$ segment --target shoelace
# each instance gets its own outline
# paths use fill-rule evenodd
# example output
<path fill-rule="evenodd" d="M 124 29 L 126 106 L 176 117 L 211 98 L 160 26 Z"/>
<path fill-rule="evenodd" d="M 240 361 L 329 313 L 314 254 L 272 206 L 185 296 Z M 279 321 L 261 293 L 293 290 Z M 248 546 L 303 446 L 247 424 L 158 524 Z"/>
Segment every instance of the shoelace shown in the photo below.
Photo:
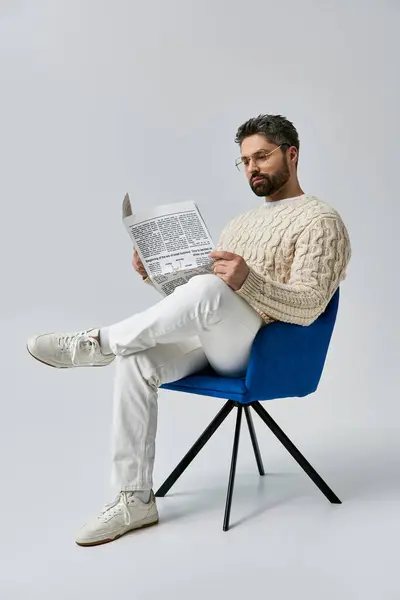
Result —
<path fill-rule="evenodd" d="M 58 339 L 59 346 L 62 352 L 69 352 L 71 356 L 71 361 L 74 366 L 78 366 L 83 363 L 93 365 L 95 361 L 96 351 L 96 343 L 92 337 L 88 335 L 89 330 L 85 330 L 75 334 L 60 336 Z M 89 352 L 85 354 L 85 361 L 80 360 L 80 352 L 85 343 L 89 348 Z"/>
<path fill-rule="evenodd" d="M 120 492 L 113 502 L 109 503 L 110 504 L 105 504 L 103 511 L 100 513 L 99 518 L 101 518 L 105 513 L 114 508 L 119 504 L 122 499 L 122 508 L 124 519 L 126 525 L 130 525 L 131 519 L 130 513 L 129 511 L 127 502 L 128 498 L 128 492 Z"/>

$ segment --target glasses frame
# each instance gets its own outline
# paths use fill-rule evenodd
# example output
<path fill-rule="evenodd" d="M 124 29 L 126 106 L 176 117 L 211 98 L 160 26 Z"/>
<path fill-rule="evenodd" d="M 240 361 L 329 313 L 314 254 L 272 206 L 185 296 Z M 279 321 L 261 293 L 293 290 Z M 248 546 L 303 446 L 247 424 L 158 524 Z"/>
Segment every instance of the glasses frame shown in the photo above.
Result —
<path fill-rule="evenodd" d="M 272 150 L 266 154 L 264 159 L 261 160 L 266 160 L 269 156 L 284 146 L 291 147 L 291 145 L 287 143 L 282 143 L 277 147 Z M 240 157 L 236 159 L 235 164 L 236 167 L 239 172 L 242 172 L 241 169 L 242 164 L 243 166 L 245 171 L 247 166 L 243 165 L 243 159 Z M 261 149 L 257 152 L 263 151 L 263 149 Z"/>

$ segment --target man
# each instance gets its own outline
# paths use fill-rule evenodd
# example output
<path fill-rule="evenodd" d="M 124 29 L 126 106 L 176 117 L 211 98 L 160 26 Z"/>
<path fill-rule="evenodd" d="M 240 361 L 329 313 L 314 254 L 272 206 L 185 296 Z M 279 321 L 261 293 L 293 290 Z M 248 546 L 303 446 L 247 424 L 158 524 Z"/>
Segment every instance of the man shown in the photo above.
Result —
<path fill-rule="evenodd" d="M 230 221 L 221 235 L 217 249 L 209 255 L 214 261 L 214 274 L 196 276 L 148 309 L 111 326 L 85 330 L 77 333 L 54 333 L 35 336 L 28 341 L 28 351 L 38 360 L 53 367 L 100 366 L 115 363 L 116 372 L 114 398 L 112 479 L 118 493 L 113 503 L 106 505 L 100 514 L 80 529 L 75 541 L 80 545 L 87 546 L 113 541 L 128 531 L 157 523 L 158 515 L 152 484 L 157 418 L 157 395 L 160 384 L 177 380 L 210 365 L 222 376 L 244 376 L 253 341 L 259 329 L 276 320 L 307 326 L 322 314 L 340 283 L 344 279 L 351 252 L 347 230 L 338 213 L 324 202 L 303 192 L 297 177 L 299 139 L 294 125 L 282 116 L 260 115 L 239 126 L 236 139 L 242 153 L 235 166 L 244 172 L 254 193 L 265 201 Z M 135 251 L 132 264 L 147 282 L 151 283 Z"/>

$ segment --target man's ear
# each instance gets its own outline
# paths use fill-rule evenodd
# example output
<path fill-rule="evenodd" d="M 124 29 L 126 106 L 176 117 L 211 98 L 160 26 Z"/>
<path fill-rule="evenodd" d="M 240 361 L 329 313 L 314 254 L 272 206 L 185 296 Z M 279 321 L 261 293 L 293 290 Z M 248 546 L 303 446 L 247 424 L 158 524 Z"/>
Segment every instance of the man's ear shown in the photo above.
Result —
<path fill-rule="evenodd" d="M 291 146 L 288 151 L 289 157 L 290 162 L 297 166 L 298 160 L 298 151 L 296 147 L 292 146 Z"/>

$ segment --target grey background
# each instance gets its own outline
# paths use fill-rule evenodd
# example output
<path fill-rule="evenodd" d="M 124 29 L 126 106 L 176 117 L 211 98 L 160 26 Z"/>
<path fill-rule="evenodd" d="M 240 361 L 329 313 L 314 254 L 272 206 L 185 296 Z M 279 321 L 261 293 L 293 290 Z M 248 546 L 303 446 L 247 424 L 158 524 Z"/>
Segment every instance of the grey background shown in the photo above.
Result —
<path fill-rule="evenodd" d="M 398 46 L 399 4 L 394 1 L 341 1 L 330 4 L 307 0 L 224 2 L 66 0 L 0 2 L 1 322 L 1 512 L 2 516 L 0 598 L 108 598 L 113 594 L 145 597 L 212 598 L 265 593 L 274 598 L 399 598 L 400 587 L 397 576 L 400 496 L 398 373 L 398 195 L 399 123 Z M 349 229 L 354 254 L 343 290 L 338 321 L 319 391 L 305 400 L 288 399 L 265 406 L 341 498 L 344 505 L 332 507 L 257 419 L 256 424 L 268 477 L 259 481 L 247 433 L 243 430 L 232 516 L 233 530 L 223 535 L 221 527 L 234 423 L 231 418 L 160 505 L 161 525 L 98 548 L 85 550 L 74 545 L 74 531 L 111 499 L 109 488 L 109 445 L 113 369 L 57 371 L 34 362 L 24 349 L 27 336 L 44 331 L 72 330 L 112 323 L 159 300 L 156 292 L 141 283 L 131 266 L 131 245 L 121 223 L 121 202 L 126 189 L 138 205 L 192 199 L 199 204 L 216 242 L 226 220 L 260 202 L 233 166 L 238 150 L 233 140 L 238 124 L 261 112 L 282 113 L 295 122 L 301 137 L 299 175 L 303 188 L 338 208 Z M 221 406 L 222 401 L 161 391 L 155 482 L 160 483 Z"/>

